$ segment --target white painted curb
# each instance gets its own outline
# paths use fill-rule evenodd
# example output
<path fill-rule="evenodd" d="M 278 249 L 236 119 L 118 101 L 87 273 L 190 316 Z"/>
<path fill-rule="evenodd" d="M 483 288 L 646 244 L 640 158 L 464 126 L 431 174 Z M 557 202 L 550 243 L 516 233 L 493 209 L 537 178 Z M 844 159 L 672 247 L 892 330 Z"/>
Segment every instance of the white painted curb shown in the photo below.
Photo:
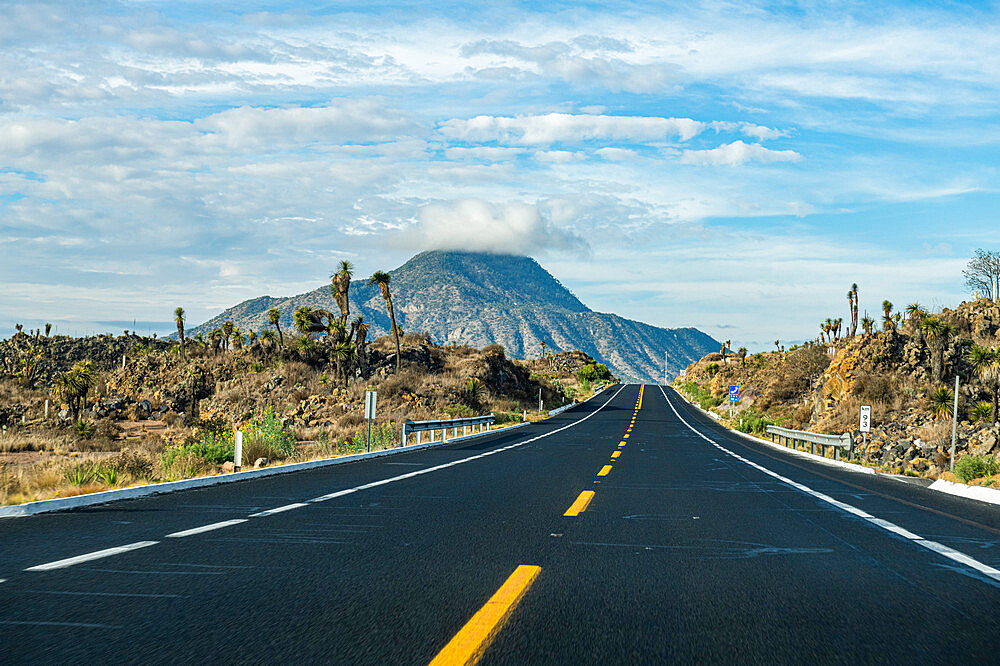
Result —
<path fill-rule="evenodd" d="M 726 428 L 731 433 L 761 444 L 778 449 L 787 453 L 807 458 L 817 462 L 841 468 L 858 473 L 877 475 L 876 469 L 843 461 L 830 459 L 825 457 L 791 448 L 733 429 Z M 718 420 L 717 416 L 703 410 L 672 386 L 668 387 L 694 407 Z"/>
<path fill-rule="evenodd" d="M 478 437 L 500 433 L 530 425 L 526 422 L 505 428 L 453 438 L 443 442 L 437 441 L 378 451 L 249 470 L 233 473 L 111 490 L 65 498 L 58 498 L 0 507 L 0 518 L 18 517 L 108 503 L 121 500 L 138 498 L 196 488 L 248 480 L 275 475 L 341 464 L 451 444 Z"/>
<path fill-rule="evenodd" d="M 928 486 L 929 489 L 949 494 L 1000 505 L 1000 490 L 982 486 L 972 486 L 964 484 L 951 482 L 942 479 L 938 479 Z"/>

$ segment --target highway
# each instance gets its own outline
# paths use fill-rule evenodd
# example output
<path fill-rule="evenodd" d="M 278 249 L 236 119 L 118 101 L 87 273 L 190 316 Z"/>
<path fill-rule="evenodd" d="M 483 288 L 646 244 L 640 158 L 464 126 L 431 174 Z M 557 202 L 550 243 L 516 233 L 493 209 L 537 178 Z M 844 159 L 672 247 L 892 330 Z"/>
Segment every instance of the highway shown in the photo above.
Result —
<path fill-rule="evenodd" d="M 800 458 L 725 431 L 671 392 L 654 385 L 625 385 L 540 424 L 446 446 L 342 465 L 85 509 L 0 520 L 0 663 L 278 663 L 410 664 L 461 663 L 479 658 L 481 664 L 582 664 L 687 662 L 948 663 L 994 662 L 1000 641 L 1000 509 L 884 477 L 860 474 Z"/>

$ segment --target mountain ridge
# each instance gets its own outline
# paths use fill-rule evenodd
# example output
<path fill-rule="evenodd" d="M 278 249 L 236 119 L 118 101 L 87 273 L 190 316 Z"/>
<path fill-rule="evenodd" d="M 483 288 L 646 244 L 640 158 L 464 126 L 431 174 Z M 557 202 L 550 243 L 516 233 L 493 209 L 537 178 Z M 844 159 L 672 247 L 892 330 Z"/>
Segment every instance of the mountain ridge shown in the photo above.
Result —
<path fill-rule="evenodd" d="M 663 375 L 665 360 L 667 373 L 674 373 L 721 345 L 711 337 L 692 327 L 666 329 L 608 313 L 601 313 L 591 310 L 532 258 L 512 255 L 434 250 L 420 253 L 391 272 L 391 287 L 398 325 L 407 331 L 428 333 L 433 340 L 480 346 L 496 343 L 504 346 L 510 356 L 520 358 L 540 355 L 543 340 L 548 351 L 577 349 L 608 365 L 617 376 L 645 380 L 660 380 Z M 189 335 L 206 334 L 229 319 L 241 329 L 259 331 L 267 327 L 267 310 L 277 308 L 281 313 L 281 329 L 291 331 L 293 311 L 303 306 L 339 311 L 326 284 L 309 292 L 285 298 L 262 296 L 241 302 L 189 331 Z M 379 289 L 365 280 L 353 280 L 349 292 L 351 316 L 362 314 L 371 326 L 371 337 L 389 333 L 391 327 Z"/>

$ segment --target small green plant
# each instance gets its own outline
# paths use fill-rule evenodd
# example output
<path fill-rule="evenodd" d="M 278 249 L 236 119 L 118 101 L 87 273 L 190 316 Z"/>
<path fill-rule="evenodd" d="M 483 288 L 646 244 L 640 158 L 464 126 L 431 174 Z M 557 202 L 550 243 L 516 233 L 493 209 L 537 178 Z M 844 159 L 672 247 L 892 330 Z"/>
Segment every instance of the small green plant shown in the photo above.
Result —
<path fill-rule="evenodd" d="M 474 416 L 472 408 L 467 405 L 459 403 L 454 403 L 446 406 L 443 410 L 444 412 L 453 418 L 464 418 Z"/>
<path fill-rule="evenodd" d="M 255 373 L 260 373 L 264 368 L 263 364 L 259 362 L 254 362 L 250 364 L 250 369 Z"/>
<path fill-rule="evenodd" d="M 611 374 L 605 364 L 599 363 L 590 363 L 577 371 L 577 377 L 581 384 L 585 382 L 591 383 L 611 378 Z"/>
<path fill-rule="evenodd" d="M 971 420 L 977 423 L 990 421 L 992 418 L 992 405 L 988 402 L 980 402 L 973 407 L 970 414 Z"/>
<path fill-rule="evenodd" d="M 94 429 L 93 425 L 86 421 L 82 420 L 79 420 L 74 423 L 74 431 L 79 437 L 90 440 L 94 434 Z"/>
<path fill-rule="evenodd" d="M 952 414 L 954 397 L 953 391 L 944 387 L 939 387 L 931 393 L 932 410 L 936 418 L 941 418 L 946 417 Z"/>
<path fill-rule="evenodd" d="M 740 412 L 736 428 L 738 430 L 745 433 L 764 434 L 768 425 L 775 425 L 775 421 L 752 407 Z"/>
<path fill-rule="evenodd" d="M 78 463 L 72 467 L 65 469 L 65 475 L 68 481 L 73 485 L 78 487 L 89 484 L 95 477 L 95 468 L 91 465 L 86 466 L 82 464 Z"/>
<path fill-rule="evenodd" d="M 988 456 L 976 456 L 968 455 L 961 458 L 954 468 L 954 473 L 958 478 L 967 483 L 975 479 L 996 474 L 1000 471 L 1000 465 L 995 458 Z"/>
<path fill-rule="evenodd" d="M 119 471 L 117 467 L 113 465 L 103 465 L 96 469 L 96 476 L 107 486 L 112 487 L 118 484 L 119 480 Z"/>

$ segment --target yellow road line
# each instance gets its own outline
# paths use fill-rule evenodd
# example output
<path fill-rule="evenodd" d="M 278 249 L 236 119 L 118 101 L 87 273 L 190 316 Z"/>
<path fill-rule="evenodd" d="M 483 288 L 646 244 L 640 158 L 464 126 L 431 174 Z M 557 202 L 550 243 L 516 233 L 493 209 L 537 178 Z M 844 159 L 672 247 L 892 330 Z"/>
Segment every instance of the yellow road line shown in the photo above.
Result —
<path fill-rule="evenodd" d="M 611 457 L 613 459 L 617 458 L 620 456 L 621 452 L 616 450 L 617 451 L 612 452 Z"/>
<path fill-rule="evenodd" d="M 643 384 L 640 388 L 638 403 L 638 405 L 637 409 L 641 409 L 643 396 L 644 392 L 644 386 Z"/>
<path fill-rule="evenodd" d="M 611 470 L 612 469 L 612 465 L 606 465 L 602 467 L 602 469 L 598 472 L 597 476 L 607 476 Z"/>
<path fill-rule="evenodd" d="M 563 515 L 565 516 L 574 517 L 585 511 L 595 494 L 594 491 L 583 491 L 569 508 Z"/>
<path fill-rule="evenodd" d="M 457 665 L 470 666 L 479 660 L 490 643 L 505 623 L 513 609 L 519 602 L 541 571 L 541 567 L 529 565 L 519 565 L 500 588 L 439 653 L 430 663 L 430 666 L 453 666 Z"/>
<path fill-rule="evenodd" d="M 630 435 L 627 432 L 623 437 L 623 439 L 628 439 Z"/>

